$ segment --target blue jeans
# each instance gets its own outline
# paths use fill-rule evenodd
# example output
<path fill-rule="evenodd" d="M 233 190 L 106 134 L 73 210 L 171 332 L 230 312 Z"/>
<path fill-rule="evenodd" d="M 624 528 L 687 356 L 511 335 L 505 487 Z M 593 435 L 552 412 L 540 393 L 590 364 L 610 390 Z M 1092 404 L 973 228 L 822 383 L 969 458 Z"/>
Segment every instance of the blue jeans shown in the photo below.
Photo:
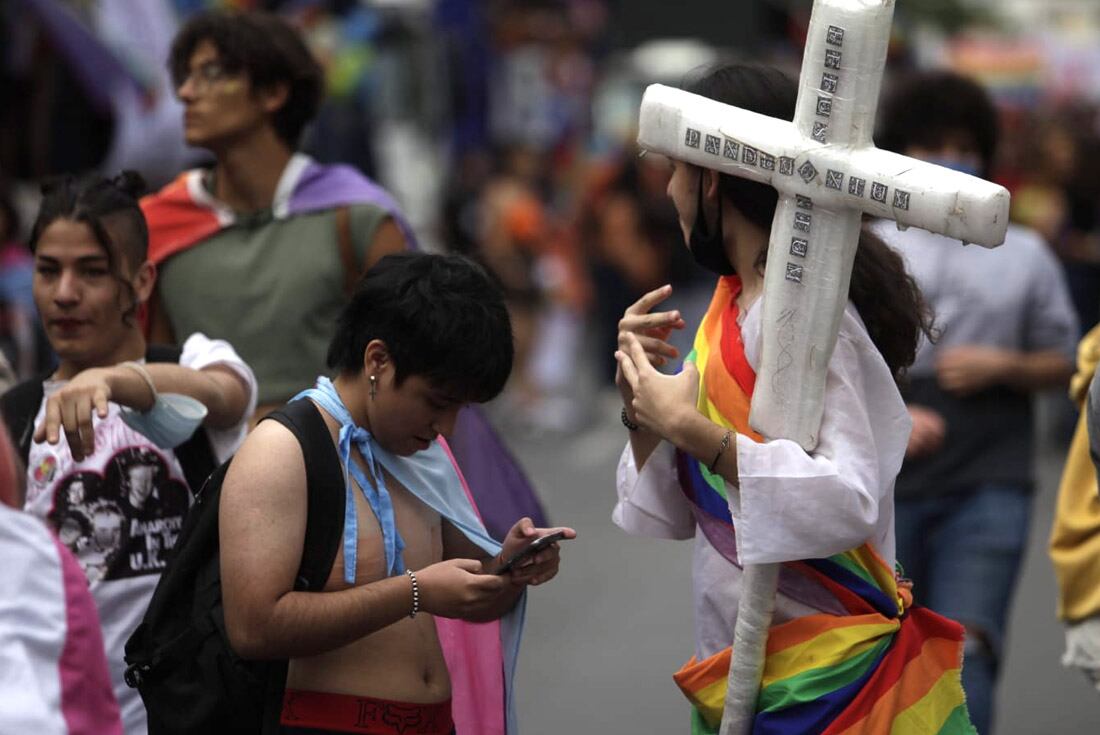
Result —
<path fill-rule="evenodd" d="M 1029 485 L 992 483 L 976 486 L 970 492 L 941 497 L 896 501 L 897 558 L 914 584 L 914 601 L 968 627 L 962 678 L 972 722 L 983 735 L 991 731 L 994 694 L 1008 610 L 1027 539 L 1031 501 Z"/>

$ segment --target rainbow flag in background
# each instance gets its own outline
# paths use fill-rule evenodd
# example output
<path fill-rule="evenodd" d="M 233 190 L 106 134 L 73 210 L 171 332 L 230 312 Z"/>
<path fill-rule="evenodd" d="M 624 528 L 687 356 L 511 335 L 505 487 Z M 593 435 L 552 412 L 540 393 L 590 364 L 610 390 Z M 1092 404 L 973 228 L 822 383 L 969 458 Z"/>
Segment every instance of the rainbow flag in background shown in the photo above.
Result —
<path fill-rule="evenodd" d="M 963 626 L 912 603 L 911 593 L 868 543 L 860 547 L 828 558 L 784 563 L 783 575 L 811 583 L 830 599 L 829 612 L 802 617 L 771 628 L 753 733 L 759 735 L 890 733 L 894 735 L 960 734 L 977 732 L 969 720 L 961 684 Z M 721 277 L 688 359 L 695 361 L 701 376 L 698 409 L 712 420 L 759 442 L 763 439 L 748 426 L 748 415 L 756 375 L 746 360 L 738 323 L 736 299 L 742 285 L 738 276 Z M 681 451 L 677 460 L 681 485 L 705 534 L 731 563 L 737 564 L 733 521 L 728 506 L 724 480 Z M 673 677 L 693 705 L 693 734 L 717 733 L 723 711 L 731 652 L 730 647 L 703 661 L 692 659 Z"/>

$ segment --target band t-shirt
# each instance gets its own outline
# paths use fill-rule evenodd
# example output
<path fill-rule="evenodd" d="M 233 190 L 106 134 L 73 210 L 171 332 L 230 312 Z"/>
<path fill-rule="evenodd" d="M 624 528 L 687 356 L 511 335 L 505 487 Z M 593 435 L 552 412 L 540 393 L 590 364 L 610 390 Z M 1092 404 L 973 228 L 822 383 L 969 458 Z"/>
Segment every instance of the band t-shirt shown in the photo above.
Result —
<path fill-rule="evenodd" d="M 59 444 L 37 443 L 31 446 L 28 461 L 26 510 L 46 520 L 82 566 L 99 611 L 113 686 L 120 705 L 127 734 L 146 732 L 145 711 L 138 692 L 124 684 L 124 644 L 143 616 L 189 508 L 191 496 L 183 471 L 173 451 L 160 448 L 122 421 L 119 404 L 111 403 L 105 420 L 94 416 L 95 452 L 75 463 L 63 433 Z M 248 418 L 256 404 L 256 382 L 251 370 L 226 342 L 195 334 L 184 343 L 179 365 L 199 370 L 220 364 L 231 368 L 248 388 L 250 405 L 240 423 L 228 429 L 206 429 L 217 461 L 222 462 L 232 454 L 245 436 Z M 35 418 L 36 428 L 44 418 L 46 399 L 65 385 L 65 381 L 45 381 L 43 401 Z"/>

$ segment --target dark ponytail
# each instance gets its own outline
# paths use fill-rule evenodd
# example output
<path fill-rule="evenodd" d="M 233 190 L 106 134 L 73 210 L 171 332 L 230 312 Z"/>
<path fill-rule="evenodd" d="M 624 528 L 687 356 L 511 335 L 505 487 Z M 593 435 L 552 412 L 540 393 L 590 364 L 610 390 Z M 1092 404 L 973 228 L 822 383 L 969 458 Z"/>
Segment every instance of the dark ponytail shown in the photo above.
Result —
<path fill-rule="evenodd" d="M 139 197 L 146 191 L 145 181 L 136 171 L 125 171 L 112 178 L 95 178 L 81 183 L 69 176 L 46 183 L 42 188 L 43 199 L 33 226 L 29 243 L 30 251 L 35 252 L 40 238 L 45 230 L 57 220 L 62 219 L 85 224 L 106 254 L 110 271 L 128 295 L 128 302 L 123 304 L 123 319 L 128 322 L 135 314 L 138 306 L 135 294 L 129 280 L 122 275 L 121 262 L 124 257 L 134 272 L 146 260 L 149 238 L 147 224 L 138 202 Z"/>
<path fill-rule="evenodd" d="M 932 318 L 916 283 L 906 270 L 902 258 L 864 226 L 861 232 L 852 272 L 849 295 L 864 323 L 872 340 L 895 377 L 899 377 L 914 361 L 921 334 L 931 335 Z M 793 120 L 798 89 L 791 79 L 777 69 L 761 66 L 736 64 L 709 69 L 694 82 L 685 86 L 688 91 L 737 107 L 784 120 Z M 770 231 L 778 201 L 778 192 L 769 185 L 734 176 L 721 175 L 719 193 L 727 199 L 748 219 L 766 232 Z M 759 265 L 763 268 L 765 252 Z"/>

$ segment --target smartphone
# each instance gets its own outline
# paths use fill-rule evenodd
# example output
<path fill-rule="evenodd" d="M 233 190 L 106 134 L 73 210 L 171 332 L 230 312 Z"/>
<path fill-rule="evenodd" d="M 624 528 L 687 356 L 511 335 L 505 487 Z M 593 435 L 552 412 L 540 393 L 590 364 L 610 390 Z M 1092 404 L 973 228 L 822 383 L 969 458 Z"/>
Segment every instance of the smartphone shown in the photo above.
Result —
<path fill-rule="evenodd" d="M 555 542 L 565 538 L 565 531 L 559 531 L 536 539 L 528 546 L 516 553 L 504 562 L 495 572 L 498 575 L 506 574 L 519 564 Z"/>

